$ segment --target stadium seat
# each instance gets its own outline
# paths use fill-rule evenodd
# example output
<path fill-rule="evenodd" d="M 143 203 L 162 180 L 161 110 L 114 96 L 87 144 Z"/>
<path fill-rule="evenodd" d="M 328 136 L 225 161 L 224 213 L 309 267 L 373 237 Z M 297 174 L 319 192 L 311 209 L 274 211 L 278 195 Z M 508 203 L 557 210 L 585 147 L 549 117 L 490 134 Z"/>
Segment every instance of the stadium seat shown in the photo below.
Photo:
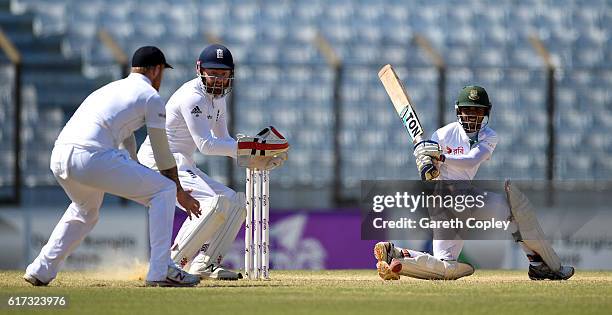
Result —
<path fill-rule="evenodd" d="M 13 0 L 12 7 L 18 13 L 32 11 L 38 35 L 66 34 L 60 51 L 72 57 L 83 56 L 85 75 L 106 81 L 119 75 L 113 56 L 97 39 L 96 31 L 106 28 L 129 56 L 139 45 L 151 44 L 160 45 L 176 69 L 167 72 L 160 94 L 166 99 L 184 82 L 194 77 L 194 61 L 206 44 L 206 35 L 215 35 L 230 47 L 237 65 L 235 93 L 237 130 L 254 132 L 264 124 L 273 123 L 293 137 L 300 157 L 292 153 L 291 167 L 282 172 L 280 181 L 286 185 L 324 185 L 331 181 L 330 163 L 333 152 L 330 145 L 314 141 L 315 137 L 333 138 L 330 132 L 334 121 L 332 105 L 334 72 L 311 41 L 320 31 L 345 63 L 341 91 L 343 128 L 339 136 L 346 163 L 342 165 L 345 187 L 357 187 L 360 178 L 416 178 L 416 170 L 408 149 L 410 141 L 399 123 L 375 73 L 382 64 L 393 63 L 418 108 L 428 108 L 419 115 L 428 132 L 438 125 L 437 72 L 426 53 L 412 41 L 417 33 L 423 36 L 444 56 L 447 66 L 445 121 L 455 121 L 453 105 L 458 90 L 467 83 L 479 84 L 487 89 L 494 105 L 490 124 L 501 135 L 496 154 L 503 155 L 482 168 L 482 176 L 492 178 L 509 175 L 527 178 L 544 178 L 542 160 L 522 156 L 544 154 L 546 142 L 546 70 L 527 38 L 536 34 L 549 49 L 557 66 L 556 121 L 568 128 L 556 130 L 560 178 L 586 178 L 597 175 L 588 169 L 595 164 L 611 173 L 610 163 L 596 157 L 574 165 L 569 156 L 583 143 L 596 152 L 610 154 L 610 143 L 605 136 L 612 131 L 611 91 L 612 77 L 611 11 L 606 1 L 486 1 L 464 0 L 453 1 L 347 0 L 297 2 L 278 0 L 257 3 L 244 0 L 213 1 L 167 0 L 107 0 L 71 1 Z M 65 119 L 59 111 L 39 108 L 58 96 L 34 87 L 33 80 L 45 85 L 57 82 L 76 87 L 81 76 L 61 75 L 54 77 L 41 75 L 36 78 L 23 76 L 30 88 L 24 89 L 24 141 L 33 148 L 38 144 L 48 147 Z M 373 153 L 357 157 L 350 154 L 353 146 L 369 146 L 390 153 L 383 158 L 384 169 L 372 168 L 376 161 Z M 29 175 L 28 184 L 47 181 L 48 171 L 41 168 Z M 9 115 L 0 110 L 1 138 L 8 139 Z M 29 59 L 39 63 L 53 58 L 45 55 L 34 55 Z M 33 132 L 34 124 L 45 116 L 39 131 Z M 313 168 L 318 170 L 306 176 L 295 176 Z M 406 168 L 405 174 L 398 174 L 397 168 Z M 70 65 L 80 71 L 81 63 Z M 210 162 L 213 169 L 221 164 Z"/>

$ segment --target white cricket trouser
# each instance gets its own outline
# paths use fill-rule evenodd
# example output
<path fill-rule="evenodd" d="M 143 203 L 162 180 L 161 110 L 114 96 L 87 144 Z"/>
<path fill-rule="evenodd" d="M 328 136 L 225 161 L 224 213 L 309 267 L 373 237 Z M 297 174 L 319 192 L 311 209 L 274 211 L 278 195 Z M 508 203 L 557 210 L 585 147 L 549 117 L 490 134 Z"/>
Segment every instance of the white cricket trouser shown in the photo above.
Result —
<path fill-rule="evenodd" d="M 485 205 L 484 207 L 470 213 L 465 213 L 466 217 L 474 217 L 478 219 L 489 219 L 494 218 L 498 220 L 507 220 L 510 216 L 510 209 L 508 205 L 506 197 L 503 195 L 491 192 L 487 192 L 485 199 Z M 439 259 L 450 260 L 457 260 L 464 245 L 464 240 L 458 238 L 454 239 L 444 239 L 444 235 L 448 231 L 442 231 L 442 233 L 437 233 L 441 230 L 434 230 L 433 251 L 435 257 Z M 451 232 L 452 236 L 457 236 L 457 235 Z"/>
<path fill-rule="evenodd" d="M 50 166 L 55 177 L 72 201 L 52 233 L 47 244 L 43 247 L 39 255 L 27 268 L 26 272 L 44 282 L 49 282 L 55 278 L 64 260 L 80 243 L 93 228 L 98 221 L 99 211 L 105 192 L 124 197 L 149 207 L 149 228 L 151 252 L 149 271 L 147 275 L 147 281 L 165 281 L 168 265 L 172 263 L 170 255 L 173 216 L 176 197 L 176 185 L 169 179 L 131 159 L 126 150 L 85 148 L 69 145 L 56 145 L 52 152 Z"/>
<path fill-rule="evenodd" d="M 230 248 L 245 218 L 244 207 L 239 212 L 238 209 L 224 209 L 221 211 L 227 211 L 236 210 L 231 213 L 227 213 L 225 222 L 218 229 L 212 238 L 201 244 L 202 248 L 194 258 L 189 268 L 189 271 L 195 273 L 199 270 L 203 271 L 209 264 L 220 264 L 224 256 Z M 217 195 L 221 195 L 231 198 L 235 198 L 236 192 L 209 177 L 203 172 L 194 166 L 190 166 L 180 165 L 179 177 L 181 184 L 185 190 L 192 190 L 191 195 L 196 199 L 202 203 L 204 199 L 213 197 Z M 197 226 L 190 224 L 188 218 L 179 231 L 176 239 L 182 239 L 180 236 L 184 233 L 189 233 Z M 203 212 L 201 216 L 206 216 L 209 214 Z M 211 211 L 211 209 L 203 209 L 203 211 Z M 206 233 L 203 229 L 200 233 Z"/>

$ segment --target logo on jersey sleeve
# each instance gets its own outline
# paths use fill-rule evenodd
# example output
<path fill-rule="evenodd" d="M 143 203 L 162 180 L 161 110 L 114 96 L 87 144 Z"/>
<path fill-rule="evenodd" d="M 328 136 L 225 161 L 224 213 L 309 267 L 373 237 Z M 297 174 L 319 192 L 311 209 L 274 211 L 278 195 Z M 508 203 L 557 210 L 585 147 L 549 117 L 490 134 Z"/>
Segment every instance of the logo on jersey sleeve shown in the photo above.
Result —
<path fill-rule="evenodd" d="M 202 112 L 199 107 L 200 106 L 196 106 L 192 109 L 191 114 L 195 116 L 195 117 L 199 117 L 202 113 Z"/>
<path fill-rule="evenodd" d="M 197 178 L 197 176 L 193 171 L 188 169 L 188 170 L 185 171 L 193 178 Z"/>
<path fill-rule="evenodd" d="M 463 146 L 459 146 L 455 148 L 454 148 L 447 146 L 446 149 L 446 154 L 451 154 L 456 155 L 461 154 L 465 154 L 465 150 Z"/>
<path fill-rule="evenodd" d="M 493 150 L 495 147 L 496 146 L 492 143 L 487 141 L 482 142 L 488 147 Z"/>

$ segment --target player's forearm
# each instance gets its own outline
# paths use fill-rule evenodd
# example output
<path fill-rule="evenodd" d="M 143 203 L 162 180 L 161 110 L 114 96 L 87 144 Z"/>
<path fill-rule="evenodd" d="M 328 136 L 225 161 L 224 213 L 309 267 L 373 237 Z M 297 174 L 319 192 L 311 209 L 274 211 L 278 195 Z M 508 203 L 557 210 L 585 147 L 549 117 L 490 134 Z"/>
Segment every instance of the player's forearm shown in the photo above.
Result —
<path fill-rule="evenodd" d="M 490 155 L 489 151 L 478 148 L 474 148 L 464 155 L 444 155 L 444 164 L 451 166 L 462 168 L 472 168 L 478 165 L 487 159 Z"/>
<path fill-rule="evenodd" d="M 148 131 L 153 153 L 156 164 L 162 175 L 170 179 L 176 184 L 177 193 L 183 190 L 179 180 L 176 162 L 170 150 L 166 134 L 165 129 L 151 128 L 147 128 Z"/>
<path fill-rule="evenodd" d="M 226 156 L 230 157 L 235 158 L 237 153 L 237 141 L 230 137 L 226 138 L 215 138 L 211 136 L 207 138 L 200 138 L 197 142 L 197 146 L 199 150 L 202 154 L 209 155 Z"/>
<path fill-rule="evenodd" d="M 177 192 L 183 191 L 178 175 L 178 170 L 176 166 L 173 167 L 169 169 L 161 170 L 160 169 L 160 174 L 170 179 L 176 184 Z"/>
<path fill-rule="evenodd" d="M 147 128 L 155 161 L 158 169 L 159 169 L 161 174 L 167 177 L 175 182 L 177 187 L 177 191 L 181 191 L 182 188 L 178 179 L 178 173 L 175 160 L 170 150 L 165 131 L 165 129 L 153 128 Z"/>
<path fill-rule="evenodd" d="M 235 158 L 237 153 L 237 141 L 232 138 L 227 131 L 227 127 L 224 119 L 214 126 L 204 119 L 198 119 L 192 116 L 186 107 L 183 113 L 186 124 L 194 142 L 201 153 L 205 155 L 227 156 Z"/>

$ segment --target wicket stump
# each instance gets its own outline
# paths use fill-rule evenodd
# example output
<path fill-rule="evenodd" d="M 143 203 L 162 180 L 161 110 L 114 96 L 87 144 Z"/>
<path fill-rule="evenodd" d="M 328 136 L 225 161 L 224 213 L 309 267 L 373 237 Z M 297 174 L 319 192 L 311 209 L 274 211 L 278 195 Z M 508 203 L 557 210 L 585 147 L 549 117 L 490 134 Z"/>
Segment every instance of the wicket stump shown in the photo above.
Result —
<path fill-rule="evenodd" d="M 246 206 L 247 212 L 245 226 L 245 278 L 250 279 L 269 279 L 269 179 L 269 171 L 265 170 L 252 169 L 246 168 Z"/>

